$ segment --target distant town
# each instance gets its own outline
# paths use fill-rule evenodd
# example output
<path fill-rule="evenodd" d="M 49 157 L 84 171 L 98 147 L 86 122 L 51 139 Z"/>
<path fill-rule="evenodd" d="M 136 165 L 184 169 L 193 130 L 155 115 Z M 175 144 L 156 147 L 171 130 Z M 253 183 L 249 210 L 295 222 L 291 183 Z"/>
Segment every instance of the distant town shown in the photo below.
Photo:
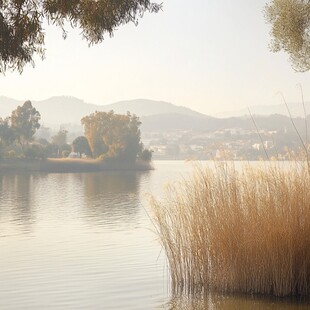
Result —
<path fill-rule="evenodd" d="M 304 123 L 301 119 L 295 120 L 298 132 L 297 133 L 287 118 L 287 128 L 274 130 L 264 129 L 257 130 L 253 124 L 253 129 L 246 129 L 237 127 L 214 130 L 187 130 L 153 131 L 143 130 L 143 125 L 141 132 L 141 140 L 146 148 L 152 151 L 154 160 L 233 160 L 237 161 L 248 160 L 275 159 L 282 160 L 290 160 L 301 154 L 309 145 L 308 138 L 303 127 Z M 68 124 L 60 126 L 60 128 L 68 130 L 67 139 L 69 145 L 75 138 L 81 134 L 79 127 Z M 45 139 L 50 140 L 55 133 L 52 129 L 42 126 L 36 135 L 37 139 Z"/>
<path fill-rule="evenodd" d="M 142 140 L 145 146 L 153 151 L 153 159 L 165 159 L 184 160 L 188 159 L 199 160 L 237 160 L 235 161 L 248 160 L 275 159 L 282 160 L 289 160 L 299 155 L 304 150 L 304 146 L 298 139 L 298 135 L 291 131 L 275 131 L 261 130 L 258 132 L 254 130 L 247 130 L 240 128 L 228 128 L 211 132 L 177 131 L 165 133 L 152 132 L 142 133 Z"/>

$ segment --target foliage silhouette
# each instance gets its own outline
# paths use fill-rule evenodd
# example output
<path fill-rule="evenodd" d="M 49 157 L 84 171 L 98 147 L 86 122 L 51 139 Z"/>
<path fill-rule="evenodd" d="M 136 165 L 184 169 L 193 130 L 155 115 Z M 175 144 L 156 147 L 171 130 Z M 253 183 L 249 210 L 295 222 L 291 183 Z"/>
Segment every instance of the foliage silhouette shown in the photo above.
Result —
<path fill-rule="evenodd" d="M 69 23 L 71 27 L 81 29 L 82 37 L 86 39 L 90 45 L 102 42 L 105 34 L 112 36 L 117 27 L 132 22 L 136 25 L 145 12 L 157 13 L 161 8 L 161 4 L 154 3 L 149 0 L 133 0 L 129 1 L 123 0 L 101 0 L 97 1 L 81 0 L 44 0 L 40 1 L 34 0 L 0 0 L 0 72 L 4 72 L 8 69 L 16 69 L 21 72 L 26 63 L 34 64 L 33 56 L 37 53 L 43 60 L 44 56 L 45 31 L 43 27 L 44 21 L 60 27 L 63 31 L 63 37 L 65 38 L 67 34 L 64 24 Z"/>

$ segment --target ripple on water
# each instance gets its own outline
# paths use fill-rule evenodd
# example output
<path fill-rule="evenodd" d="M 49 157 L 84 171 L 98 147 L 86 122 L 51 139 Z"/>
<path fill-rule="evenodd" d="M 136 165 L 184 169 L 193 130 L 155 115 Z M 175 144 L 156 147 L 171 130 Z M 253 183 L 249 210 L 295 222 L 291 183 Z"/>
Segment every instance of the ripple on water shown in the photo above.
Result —
<path fill-rule="evenodd" d="M 169 180 L 176 180 L 191 170 L 191 166 L 180 162 L 155 162 L 156 170 L 145 173 L 132 173 L 48 174 L 0 175 L 0 246 L 1 250 L 0 269 L 0 309 L 156 309 L 249 309 L 277 309 L 273 302 L 266 303 L 240 298 L 206 298 L 202 300 L 177 298 L 173 298 L 168 302 L 169 294 L 166 261 L 156 236 L 152 231 L 153 227 L 147 214 L 148 207 L 146 194 L 152 192 L 157 197 L 162 194 L 162 186 Z M 305 309 L 295 305 L 295 309 Z"/>

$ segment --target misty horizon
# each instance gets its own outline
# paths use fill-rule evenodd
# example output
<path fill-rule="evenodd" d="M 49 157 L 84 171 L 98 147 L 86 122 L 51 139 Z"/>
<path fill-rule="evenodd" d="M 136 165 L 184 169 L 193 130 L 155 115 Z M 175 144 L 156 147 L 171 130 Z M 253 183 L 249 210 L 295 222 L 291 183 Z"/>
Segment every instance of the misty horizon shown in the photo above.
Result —
<path fill-rule="evenodd" d="M 300 92 L 296 84 L 304 85 L 305 101 L 310 95 L 306 87 L 309 73 L 297 73 L 292 70 L 287 56 L 283 53 L 274 54 L 269 51 L 270 35 L 270 27 L 266 24 L 262 11 L 266 1 L 262 0 L 251 2 L 241 0 L 237 2 L 219 1 L 212 3 L 200 0 L 193 5 L 186 1 L 172 0 L 164 4 L 164 10 L 156 14 L 146 14 L 137 27 L 129 24 L 117 30 L 113 38 L 107 38 L 103 43 L 90 48 L 79 36 L 79 31 L 69 29 L 67 40 L 61 40 L 61 31 L 55 27 L 44 25 L 46 33 L 46 58 L 43 62 L 36 58 L 36 67 L 26 66 L 21 76 L 18 72 L 7 72 L 5 76 L 0 76 L 0 88 L 3 95 L 14 98 L 18 94 L 18 99 L 42 100 L 57 94 L 73 95 L 77 98 L 83 98 L 86 102 L 103 105 L 130 99 L 145 98 L 160 100 L 187 107 L 207 115 L 216 115 L 221 112 L 239 110 L 249 106 L 282 104 L 282 99 L 277 95 L 280 90 L 288 102 L 299 102 Z M 221 27 L 213 27 L 218 24 L 219 16 L 222 22 Z"/>

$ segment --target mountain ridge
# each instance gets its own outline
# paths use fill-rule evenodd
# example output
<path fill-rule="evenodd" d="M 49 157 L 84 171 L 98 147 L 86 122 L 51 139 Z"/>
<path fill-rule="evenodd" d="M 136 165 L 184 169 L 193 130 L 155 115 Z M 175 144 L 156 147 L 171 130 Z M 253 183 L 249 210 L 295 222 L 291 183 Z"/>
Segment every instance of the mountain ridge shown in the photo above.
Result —
<path fill-rule="evenodd" d="M 218 118 L 239 117 L 246 115 L 249 116 L 249 109 L 252 115 L 256 115 L 265 116 L 277 114 L 287 116 L 289 116 L 289 112 L 294 117 L 304 117 L 304 107 L 302 103 L 291 102 L 293 103 L 287 103 L 287 107 L 284 103 L 282 104 L 268 105 L 259 105 L 251 106 L 248 108 L 241 109 L 228 111 L 217 113 L 213 116 Z M 304 104 L 305 106 L 307 116 L 310 114 L 310 101 L 306 101 Z"/>
<path fill-rule="evenodd" d="M 75 97 L 65 96 L 56 96 L 40 101 L 32 101 L 34 107 L 41 113 L 42 123 L 51 124 L 80 123 L 81 118 L 97 111 L 106 111 L 114 110 L 115 113 L 124 114 L 128 111 L 140 117 L 147 116 L 173 113 L 195 117 L 202 119 L 211 117 L 183 106 L 178 106 L 168 102 L 162 101 L 158 101 L 147 99 L 139 99 L 119 101 L 111 104 L 103 105 L 99 105 L 88 103 L 81 99 Z M 0 96 L 0 117 L 4 117 L 9 116 L 12 110 L 24 102 L 7 97 Z"/>
<path fill-rule="evenodd" d="M 145 99 L 140 99 L 121 101 L 112 104 L 104 105 L 99 105 L 87 103 L 83 100 L 78 98 L 66 96 L 58 96 L 39 101 L 33 101 L 33 105 L 38 109 L 42 116 L 41 125 L 57 130 L 61 127 L 69 130 L 82 131 L 82 127 L 80 122 L 81 118 L 97 111 L 109 111 L 113 109 L 116 113 L 124 114 L 128 111 L 139 116 L 142 122 L 141 130 L 145 132 L 186 131 L 215 131 L 230 128 L 243 128 L 249 130 L 255 130 L 252 120 L 248 113 L 241 116 L 237 116 L 222 118 L 217 118 L 203 114 L 182 106 L 178 106 L 168 102 Z M 257 115 L 258 110 L 252 109 L 252 113 L 258 128 L 264 128 L 270 130 L 288 129 L 292 126 L 290 118 L 282 113 L 269 115 Z M 12 110 L 24 102 L 3 96 L 0 99 L 0 117 L 5 117 L 10 115 Z M 304 121 L 296 119 L 300 123 L 304 124 Z"/>

